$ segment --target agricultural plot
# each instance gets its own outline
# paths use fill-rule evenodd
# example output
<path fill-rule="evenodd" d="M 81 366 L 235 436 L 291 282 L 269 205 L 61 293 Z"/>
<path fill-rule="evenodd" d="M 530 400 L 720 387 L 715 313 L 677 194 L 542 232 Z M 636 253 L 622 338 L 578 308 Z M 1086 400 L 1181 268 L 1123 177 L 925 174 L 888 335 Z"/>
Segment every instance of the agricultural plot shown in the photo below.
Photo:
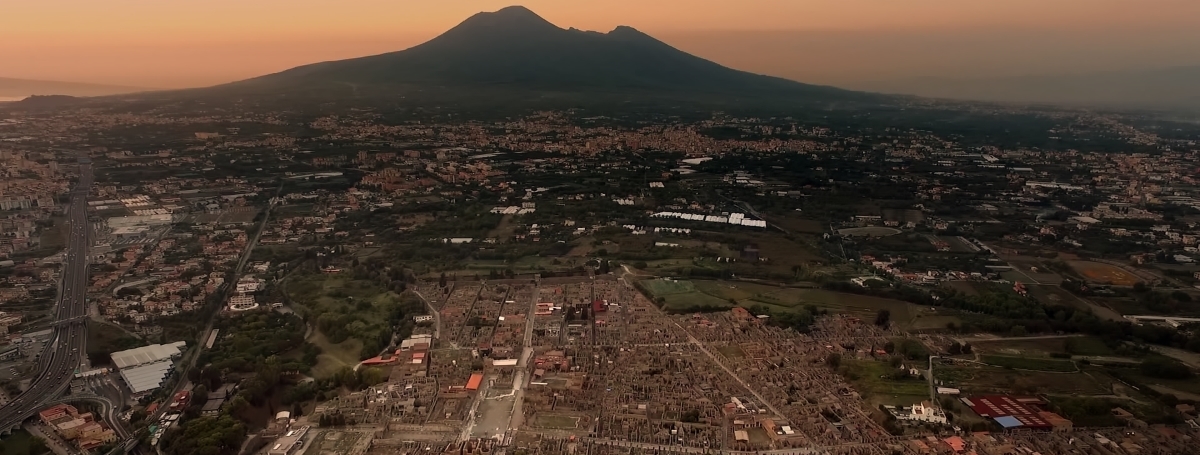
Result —
<path fill-rule="evenodd" d="M 1075 270 L 1091 282 L 1115 285 L 1120 286 L 1131 286 L 1142 280 L 1135 275 L 1119 267 L 1107 264 L 1088 261 L 1071 261 L 1067 263 Z"/>
<path fill-rule="evenodd" d="M 970 363 L 958 362 L 951 366 L 934 365 L 934 378 L 944 385 L 961 389 L 964 393 L 977 394 L 1000 393 L 1015 393 L 1065 395 L 1105 395 L 1113 393 L 1111 378 L 1102 374 L 1038 372 L 1034 371 L 1021 371 Z"/>
<path fill-rule="evenodd" d="M 860 227 L 839 229 L 837 233 L 844 236 L 859 237 L 883 237 L 898 234 L 902 231 L 898 229 L 887 227 L 869 226 L 867 227 Z"/>
<path fill-rule="evenodd" d="M 1098 338 L 1087 336 L 1077 337 L 1043 338 L 1025 340 L 981 341 L 970 341 L 976 351 L 983 353 L 1010 356 L 1033 357 L 1045 358 L 1055 354 L 1066 355 L 1064 354 L 1090 356 L 1108 356 L 1113 355 L 1114 351 Z"/>
<path fill-rule="evenodd" d="M 918 402 L 929 397 L 929 383 L 922 378 L 916 377 L 897 380 L 890 378 L 894 370 L 890 365 L 884 362 L 869 360 L 843 360 L 838 372 L 852 383 L 856 390 L 872 398 L 889 398 L 899 400 L 900 404 Z"/>
<path fill-rule="evenodd" d="M 1044 358 L 1024 357 L 1014 357 L 994 355 L 980 355 L 980 362 L 988 365 L 1019 370 L 1041 371 L 1054 372 L 1074 372 L 1079 370 L 1074 363 L 1068 360 L 1057 360 Z"/>

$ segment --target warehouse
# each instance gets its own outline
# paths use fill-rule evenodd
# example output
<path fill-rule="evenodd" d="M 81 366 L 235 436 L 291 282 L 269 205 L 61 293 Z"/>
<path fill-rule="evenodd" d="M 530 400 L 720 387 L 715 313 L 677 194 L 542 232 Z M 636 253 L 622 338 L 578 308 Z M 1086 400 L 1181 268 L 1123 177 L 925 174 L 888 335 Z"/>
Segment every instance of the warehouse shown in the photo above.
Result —
<path fill-rule="evenodd" d="M 137 395 L 157 389 L 174 370 L 174 359 L 181 355 L 182 350 L 187 346 L 183 341 L 164 345 L 150 345 L 123 351 L 114 352 L 110 355 L 113 363 L 133 394 Z"/>

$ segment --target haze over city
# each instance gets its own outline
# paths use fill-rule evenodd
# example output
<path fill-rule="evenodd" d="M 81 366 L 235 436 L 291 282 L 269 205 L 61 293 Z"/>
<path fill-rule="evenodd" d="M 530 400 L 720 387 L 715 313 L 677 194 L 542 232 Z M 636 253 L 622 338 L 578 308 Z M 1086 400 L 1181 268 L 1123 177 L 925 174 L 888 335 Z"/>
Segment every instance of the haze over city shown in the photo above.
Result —
<path fill-rule="evenodd" d="M 607 32 L 617 25 L 631 25 L 680 49 L 734 68 L 820 84 L 869 89 L 878 83 L 926 77 L 963 79 L 1123 70 L 1150 70 L 1200 64 L 1200 29 L 1194 25 L 1200 14 L 1200 2 L 1181 0 L 1016 0 L 994 1 L 928 0 L 757 0 L 743 1 L 691 0 L 570 2 L 557 0 L 529 0 L 522 4 L 559 26 Z M 474 13 L 509 6 L 513 0 L 422 2 L 371 0 L 293 0 L 174 2 L 54 0 L 42 1 L 6 1 L 0 24 L 0 77 L 81 82 L 153 88 L 199 87 L 239 80 L 308 63 L 395 51 L 419 44 Z"/>

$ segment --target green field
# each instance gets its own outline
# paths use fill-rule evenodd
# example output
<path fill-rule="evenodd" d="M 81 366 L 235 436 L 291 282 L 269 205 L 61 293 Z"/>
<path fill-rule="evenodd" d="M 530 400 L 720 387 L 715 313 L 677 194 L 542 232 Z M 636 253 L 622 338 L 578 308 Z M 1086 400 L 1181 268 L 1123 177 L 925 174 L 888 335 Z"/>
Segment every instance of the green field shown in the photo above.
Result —
<path fill-rule="evenodd" d="M 535 419 L 535 424 L 537 427 L 544 428 L 568 430 L 572 430 L 578 428 L 579 417 L 548 414 L 538 414 Z"/>
<path fill-rule="evenodd" d="M 1024 371 L 974 364 L 957 364 L 953 366 L 935 365 L 934 370 L 936 379 L 951 387 L 961 388 L 964 392 L 981 394 L 992 393 L 1045 394 L 1070 395 L 1106 395 L 1112 393 L 1112 378 L 1106 375 L 1093 372 L 1083 373 L 1069 373 Z"/>
<path fill-rule="evenodd" d="M 1074 372 L 1079 370 L 1072 361 L 1065 360 L 1058 360 L 1042 358 L 1028 357 L 1015 357 L 992 355 L 980 355 L 980 361 L 986 364 L 1000 367 L 1024 370 L 1044 371 L 1053 372 Z"/>
<path fill-rule="evenodd" d="M 323 352 L 317 356 L 317 363 L 312 370 L 312 376 L 319 378 L 329 377 L 344 367 L 353 367 L 358 363 L 362 345 L 360 340 L 351 338 L 337 344 L 332 344 L 320 331 L 314 331 L 307 341 L 317 346 Z"/>
<path fill-rule="evenodd" d="M 892 320 L 905 327 L 918 327 L 933 329 L 944 329 L 947 322 L 958 322 L 958 317 L 938 315 L 903 301 L 817 289 L 797 287 L 780 287 L 748 282 L 701 280 L 680 280 L 648 279 L 638 282 L 654 299 L 663 298 L 667 310 L 685 311 L 689 308 L 707 306 L 725 308 L 730 308 L 736 305 L 745 307 L 764 305 L 774 311 L 783 311 L 812 306 L 832 312 L 854 314 L 864 318 L 874 318 L 878 310 L 889 310 Z"/>
<path fill-rule="evenodd" d="M 928 399 L 930 390 L 928 382 L 918 377 L 900 380 L 885 379 L 894 371 L 888 363 L 870 360 L 853 360 L 843 359 L 838 371 L 851 382 L 860 393 L 872 396 L 896 397 L 894 396 L 915 397 L 919 401 L 923 399 Z"/>
<path fill-rule="evenodd" d="M 1085 356 L 1109 356 L 1114 355 L 1114 351 L 1098 338 L 1087 336 L 1079 336 L 1077 337 L 1043 338 L 1026 340 L 978 341 L 971 343 L 977 350 L 984 353 L 993 353 L 1001 355 L 1027 357 L 1051 357 L 1051 354 L 1067 354 Z"/>
<path fill-rule="evenodd" d="M 695 292 L 696 288 L 691 281 L 685 280 L 658 279 L 641 280 L 640 284 L 650 293 L 655 297 L 664 297 L 668 295 L 681 294 Z"/>
<path fill-rule="evenodd" d="M 323 337 L 310 336 L 309 340 L 321 348 L 323 353 L 315 370 L 322 372 L 346 364 L 353 365 L 362 359 L 377 355 L 386 344 L 392 334 L 394 321 L 411 329 L 411 317 L 400 317 L 405 314 L 424 314 L 425 306 L 417 297 L 410 295 L 399 295 L 385 289 L 375 281 L 353 279 L 348 272 L 334 275 L 320 274 L 297 274 L 287 280 L 285 289 L 293 304 L 293 309 L 320 333 Z"/>
<path fill-rule="evenodd" d="M 716 347 L 716 350 L 724 356 L 731 359 L 741 358 L 745 357 L 745 353 L 739 346 L 733 345 L 727 345 Z"/>

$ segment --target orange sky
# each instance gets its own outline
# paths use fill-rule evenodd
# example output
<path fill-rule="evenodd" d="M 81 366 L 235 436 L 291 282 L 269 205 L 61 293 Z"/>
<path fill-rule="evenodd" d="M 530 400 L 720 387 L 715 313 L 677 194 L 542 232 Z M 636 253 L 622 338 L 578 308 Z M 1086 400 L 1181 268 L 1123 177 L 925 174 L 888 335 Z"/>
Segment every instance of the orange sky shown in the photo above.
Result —
<path fill-rule="evenodd" d="M 606 31 L 618 25 L 631 25 L 687 51 L 743 69 L 823 83 L 941 74 L 973 75 L 1200 64 L 1200 5 L 1195 0 L 527 0 L 519 2 L 559 26 Z M 427 40 L 478 11 L 491 11 L 519 1 L 451 0 L 0 0 L 0 76 L 166 87 L 209 85 L 285 69 L 299 64 L 399 50 Z"/>

